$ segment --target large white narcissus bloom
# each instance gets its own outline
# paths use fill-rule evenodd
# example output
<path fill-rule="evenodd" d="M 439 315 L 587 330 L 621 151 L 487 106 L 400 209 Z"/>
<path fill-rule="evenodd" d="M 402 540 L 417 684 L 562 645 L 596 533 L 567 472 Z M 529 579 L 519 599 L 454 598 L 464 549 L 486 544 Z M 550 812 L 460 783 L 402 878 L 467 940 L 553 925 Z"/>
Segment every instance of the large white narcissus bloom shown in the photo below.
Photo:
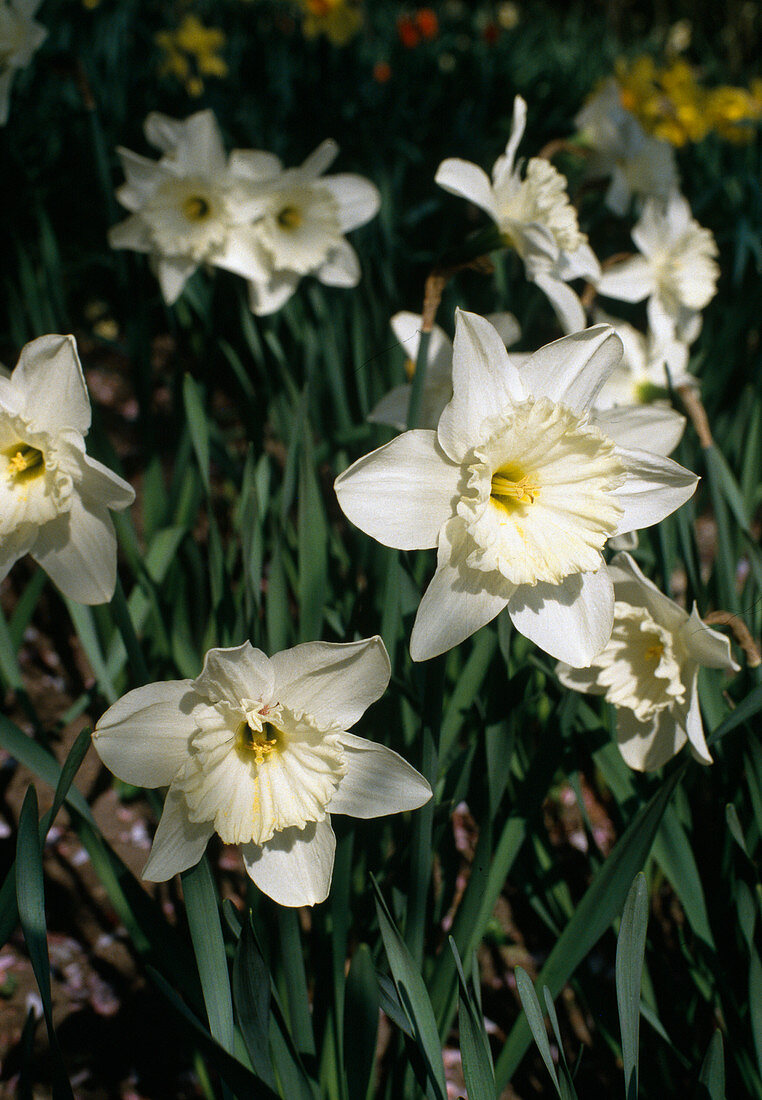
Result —
<path fill-rule="evenodd" d="M 528 278 L 539 286 L 551 303 L 565 332 L 570 333 L 584 328 L 586 323 L 584 310 L 577 294 L 567 285 L 568 281 L 580 277 L 595 279 L 600 273 L 600 267 L 584 233 L 580 231 L 576 211 L 569 201 L 565 179 L 547 159 L 533 157 L 528 161 L 524 178 L 515 162 L 515 155 L 526 125 L 527 104 L 519 95 L 515 99 L 511 134 L 504 154 L 495 162 L 491 180 L 481 167 L 458 158 L 446 159 L 438 169 L 434 180 L 447 191 L 464 197 L 484 210 L 497 224 L 506 242 L 515 249 L 523 261 Z"/>
<path fill-rule="evenodd" d="M 0 0 L 0 126 L 7 122 L 9 110 L 10 89 L 15 73 L 29 64 L 34 54 L 47 36 L 47 29 L 33 18 L 40 6 L 41 0 Z"/>
<path fill-rule="evenodd" d="M 621 412 L 609 416 L 604 430 L 591 421 L 590 410 L 596 394 L 621 357 L 622 343 L 609 326 L 601 325 L 561 339 L 539 350 L 519 367 L 511 359 L 495 329 L 485 319 L 458 310 L 453 359 L 453 397 L 440 418 L 437 431 L 411 430 L 356 462 L 335 481 L 338 502 L 352 523 L 384 544 L 401 549 L 438 548 L 437 569 L 418 610 L 409 648 L 414 661 L 428 659 L 458 644 L 506 608 L 515 627 L 549 653 L 575 666 L 586 666 L 608 641 L 613 623 L 614 595 L 602 553 L 607 538 L 657 523 L 693 495 L 698 478 L 664 456 L 618 445 L 618 434 L 630 431 Z"/>
<path fill-rule="evenodd" d="M 309 642 L 269 657 L 246 642 L 235 648 L 209 650 L 198 678 L 149 685 L 131 691 L 108 710 L 97 724 L 92 743 L 106 766 L 124 781 L 150 788 L 170 787 L 143 877 L 161 882 L 197 863 L 214 831 L 226 842 L 241 845 L 245 869 L 260 889 L 281 904 L 295 907 L 324 901 L 330 887 L 336 845 L 329 815 L 337 813 L 367 818 L 418 808 L 432 796 L 428 782 L 395 752 L 347 731 L 384 692 L 390 677 L 389 660 L 380 637 L 344 644 Z"/>
<path fill-rule="evenodd" d="M 675 755 L 688 740 L 695 757 L 706 764 L 712 761 L 705 739 L 698 698 L 697 681 L 699 666 L 738 671 L 740 667 L 733 661 L 728 638 L 704 625 L 695 606 L 690 616 L 646 578 L 628 554 L 618 554 L 609 565 L 616 597 L 614 626 L 610 640 L 588 669 L 574 669 L 562 663 L 556 669 L 562 684 L 574 690 L 604 696 L 616 709 L 618 744 L 624 758 L 632 768 L 646 772 L 660 767 Z"/>
<path fill-rule="evenodd" d="M 26 344 L 11 376 L 0 376 L 0 581 L 18 559 L 28 552 L 42 566 L 63 594 L 85 605 L 110 601 L 116 582 L 116 540 L 109 509 L 123 510 L 135 500 L 133 487 L 85 453 L 85 438 L 91 422 L 90 403 L 73 336 L 47 335 Z"/>
<path fill-rule="evenodd" d="M 264 277 L 265 269 L 258 238 L 251 223 L 260 206 L 250 195 L 251 179 L 269 176 L 278 160 L 269 154 L 255 151 L 234 151 L 227 157 L 213 111 L 203 110 L 182 121 L 154 112 L 148 115 L 144 128 L 148 141 L 162 150 L 163 156 L 157 163 L 121 147 L 118 151 L 127 181 L 116 191 L 119 202 L 131 212 L 129 217 L 109 230 L 110 245 L 150 254 L 166 303 L 176 302 L 190 276 L 203 264 L 215 265 L 247 278 Z"/>
<path fill-rule="evenodd" d="M 380 193 L 371 182 L 356 174 L 323 175 L 338 155 L 339 147 L 333 140 L 326 140 L 298 168 L 284 169 L 275 157 L 267 179 L 256 174 L 252 179 L 253 192 L 258 198 L 258 218 L 255 228 L 262 268 L 249 279 L 250 307 L 256 315 L 270 314 L 280 308 L 294 292 L 302 276 L 313 274 L 326 286 L 353 287 L 359 282 L 361 273 L 357 254 L 343 235 L 371 220 L 380 208 Z M 246 169 L 245 157 L 240 159 L 237 170 L 242 177 Z"/>
<path fill-rule="evenodd" d="M 602 273 L 596 284 L 599 293 L 611 298 L 631 302 L 646 300 L 649 326 L 658 341 L 676 340 L 689 344 L 698 337 L 701 327 L 701 312 L 715 295 L 719 269 L 716 258 L 718 250 L 711 231 L 699 225 L 691 216 L 690 206 L 685 198 L 675 190 L 666 203 L 651 199 L 645 205 L 642 216 L 632 231 L 632 238 L 640 253 L 613 264 Z"/>

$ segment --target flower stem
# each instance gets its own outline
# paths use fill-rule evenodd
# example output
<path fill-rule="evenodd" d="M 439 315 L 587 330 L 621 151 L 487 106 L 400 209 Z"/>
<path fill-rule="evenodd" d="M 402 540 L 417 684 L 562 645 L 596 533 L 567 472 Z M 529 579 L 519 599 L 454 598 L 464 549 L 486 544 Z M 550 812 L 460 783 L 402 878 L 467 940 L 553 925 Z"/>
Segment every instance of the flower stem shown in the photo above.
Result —
<path fill-rule="evenodd" d="M 132 621 L 124 591 L 118 575 L 114 593 L 110 604 L 114 620 L 125 647 L 130 665 L 137 681 L 141 684 L 146 684 L 150 682 L 150 677 Z"/>

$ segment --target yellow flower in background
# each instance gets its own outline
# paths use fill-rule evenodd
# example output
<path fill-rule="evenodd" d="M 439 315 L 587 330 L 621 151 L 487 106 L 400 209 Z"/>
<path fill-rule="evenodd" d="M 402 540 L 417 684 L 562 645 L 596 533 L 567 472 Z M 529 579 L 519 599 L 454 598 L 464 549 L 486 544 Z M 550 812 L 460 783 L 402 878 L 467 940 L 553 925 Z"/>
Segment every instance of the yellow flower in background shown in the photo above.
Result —
<path fill-rule="evenodd" d="M 161 75 L 173 75 L 183 83 L 188 94 L 194 97 L 201 95 L 204 87 L 202 78 L 208 76 L 225 77 L 228 71 L 226 62 L 219 54 L 226 41 L 224 32 L 217 28 L 205 27 L 195 14 L 187 13 L 177 29 L 159 32 L 155 37 L 156 44 L 166 53 L 160 71 Z"/>
<path fill-rule="evenodd" d="M 307 39 L 323 34 L 336 46 L 346 45 L 361 28 L 363 21 L 362 12 L 359 5 L 352 0 L 298 0 L 303 13 L 302 32 Z"/>
<path fill-rule="evenodd" d="M 753 123 L 762 119 L 762 99 L 754 93 L 754 84 L 762 84 L 758 79 L 753 84 L 751 90 L 725 85 L 712 89 L 707 95 L 706 111 L 710 127 L 723 139 L 738 143 L 751 141 L 755 133 Z"/>

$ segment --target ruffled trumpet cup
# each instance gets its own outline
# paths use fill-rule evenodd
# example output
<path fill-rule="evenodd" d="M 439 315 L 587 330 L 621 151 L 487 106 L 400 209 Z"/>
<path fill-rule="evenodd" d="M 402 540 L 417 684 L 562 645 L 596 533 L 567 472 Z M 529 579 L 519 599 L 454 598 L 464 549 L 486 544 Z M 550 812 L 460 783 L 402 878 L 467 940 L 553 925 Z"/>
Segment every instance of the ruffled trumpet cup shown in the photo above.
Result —
<path fill-rule="evenodd" d="M 695 606 L 690 616 L 644 576 L 629 554 L 618 554 L 609 565 L 616 597 L 614 626 L 610 640 L 588 669 L 574 669 L 563 663 L 556 667 L 560 681 L 570 689 L 603 696 L 616 708 L 618 745 L 626 762 L 635 769 L 646 772 L 661 767 L 689 741 L 694 756 L 705 764 L 713 762 L 704 737 L 697 687 L 699 666 L 735 671 L 740 668 L 732 658 L 728 638 L 704 625 Z"/>
<path fill-rule="evenodd" d="M 389 660 L 380 637 L 344 644 L 310 642 L 269 657 L 246 642 L 235 648 L 210 650 L 198 678 L 149 685 L 129 692 L 103 715 L 93 734 L 94 747 L 107 767 L 122 780 L 149 788 L 170 787 L 143 878 L 161 882 L 197 863 L 214 831 L 227 843 L 240 844 L 247 873 L 262 891 L 287 907 L 323 902 L 330 888 L 335 846 L 330 816 L 333 812 L 368 818 L 418 808 L 432 796 L 426 780 L 393 751 L 347 731 L 384 692 L 390 677 Z"/>
<path fill-rule="evenodd" d="M 85 453 L 85 439 L 92 417 L 88 395 L 73 336 L 47 335 L 26 344 L 11 377 L 0 377 L 0 579 L 4 578 L 17 560 L 28 552 L 45 570 L 64 595 L 86 605 L 108 602 L 113 595 L 116 579 L 116 540 L 109 509 L 123 510 L 135 500 L 133 487 Z"/>
<path fill-rule="evenodd" d="M 549 653 L 575 666 L 586 666 L 607 643 L 613 623 L 614 595 L 602 554 L 606 539 L 659 522 L 691 496 L 698 482 L 694 474 L 653 451 L 630 448 L 632 432 L 624 409 L 590 416 L 595 397 L 622 355 L 622 343 L 609 326 L 601 325 L 561 339 L 541 349 L 519 367 L 511 359 L 498 333 L 485 319 L 458 310 L 453 360 L 453 397 L 442 414 L 436 431 L 412 430 L 356 462 L 335 481 L 339 504 L 352 523 L 384 544 L 401 549 L 437 548 L 437 569 L 419 607 L 411 639 L 412 659 L 426 660 L 458 644 L 506 608 L 516 628 Z"/>

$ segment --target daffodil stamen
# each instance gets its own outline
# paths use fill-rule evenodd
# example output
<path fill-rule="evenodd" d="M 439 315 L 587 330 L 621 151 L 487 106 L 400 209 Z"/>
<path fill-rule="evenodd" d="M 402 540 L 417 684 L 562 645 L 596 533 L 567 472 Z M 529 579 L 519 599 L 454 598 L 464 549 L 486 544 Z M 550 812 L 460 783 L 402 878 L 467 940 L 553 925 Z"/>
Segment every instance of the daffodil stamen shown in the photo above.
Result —
<path fill-rule="evenodd" d="M 521 505 L 534 504 L 540 492 L 539 487 L 531 482 L 529 475 L 523 475 L 514 468 L 506 468 L 493 474 L 491 481 L 491 498 L 494 503 L 505 510 L 510 511 Z"/>
<path fill-rule="evenodd" d="M 5 450 L 4 453 L 8 459 L 7 476 L 11 484 L 27 481 L 43 475 L 45 471 L 44 455 L 40 450 L 25 443 L 19 443 Z"/>
<path fill-rule="evenodd" d="M 303 218 L 301 212 L 297 207 L 289 205 L 285 207 L 278 213 L 277 218 L 278 225 L 284 229 L 298 229 L 302 224 Z"/>
<path fill-rule="evenodd" d="M 192 195 L 185 199 L 182 205 L 182 210 L 184 215 L 189 221 L 194 222 L 201 221 L 210 216 L 211 212 L 211 205 L 207 199 L 198 195 Z"/>
<path fill-rule="evenodd" d="M 276 727 L 267 722 L 263 722 L 261 730 L 255 729 L 249 721 L 243 721 L 236 732 L 236 738 L 237 748 L 244 753 L 253 755 L 255 764 L 259 766 L 275 750 L 279 749 L 282 738 L 282 732 Z"/>

